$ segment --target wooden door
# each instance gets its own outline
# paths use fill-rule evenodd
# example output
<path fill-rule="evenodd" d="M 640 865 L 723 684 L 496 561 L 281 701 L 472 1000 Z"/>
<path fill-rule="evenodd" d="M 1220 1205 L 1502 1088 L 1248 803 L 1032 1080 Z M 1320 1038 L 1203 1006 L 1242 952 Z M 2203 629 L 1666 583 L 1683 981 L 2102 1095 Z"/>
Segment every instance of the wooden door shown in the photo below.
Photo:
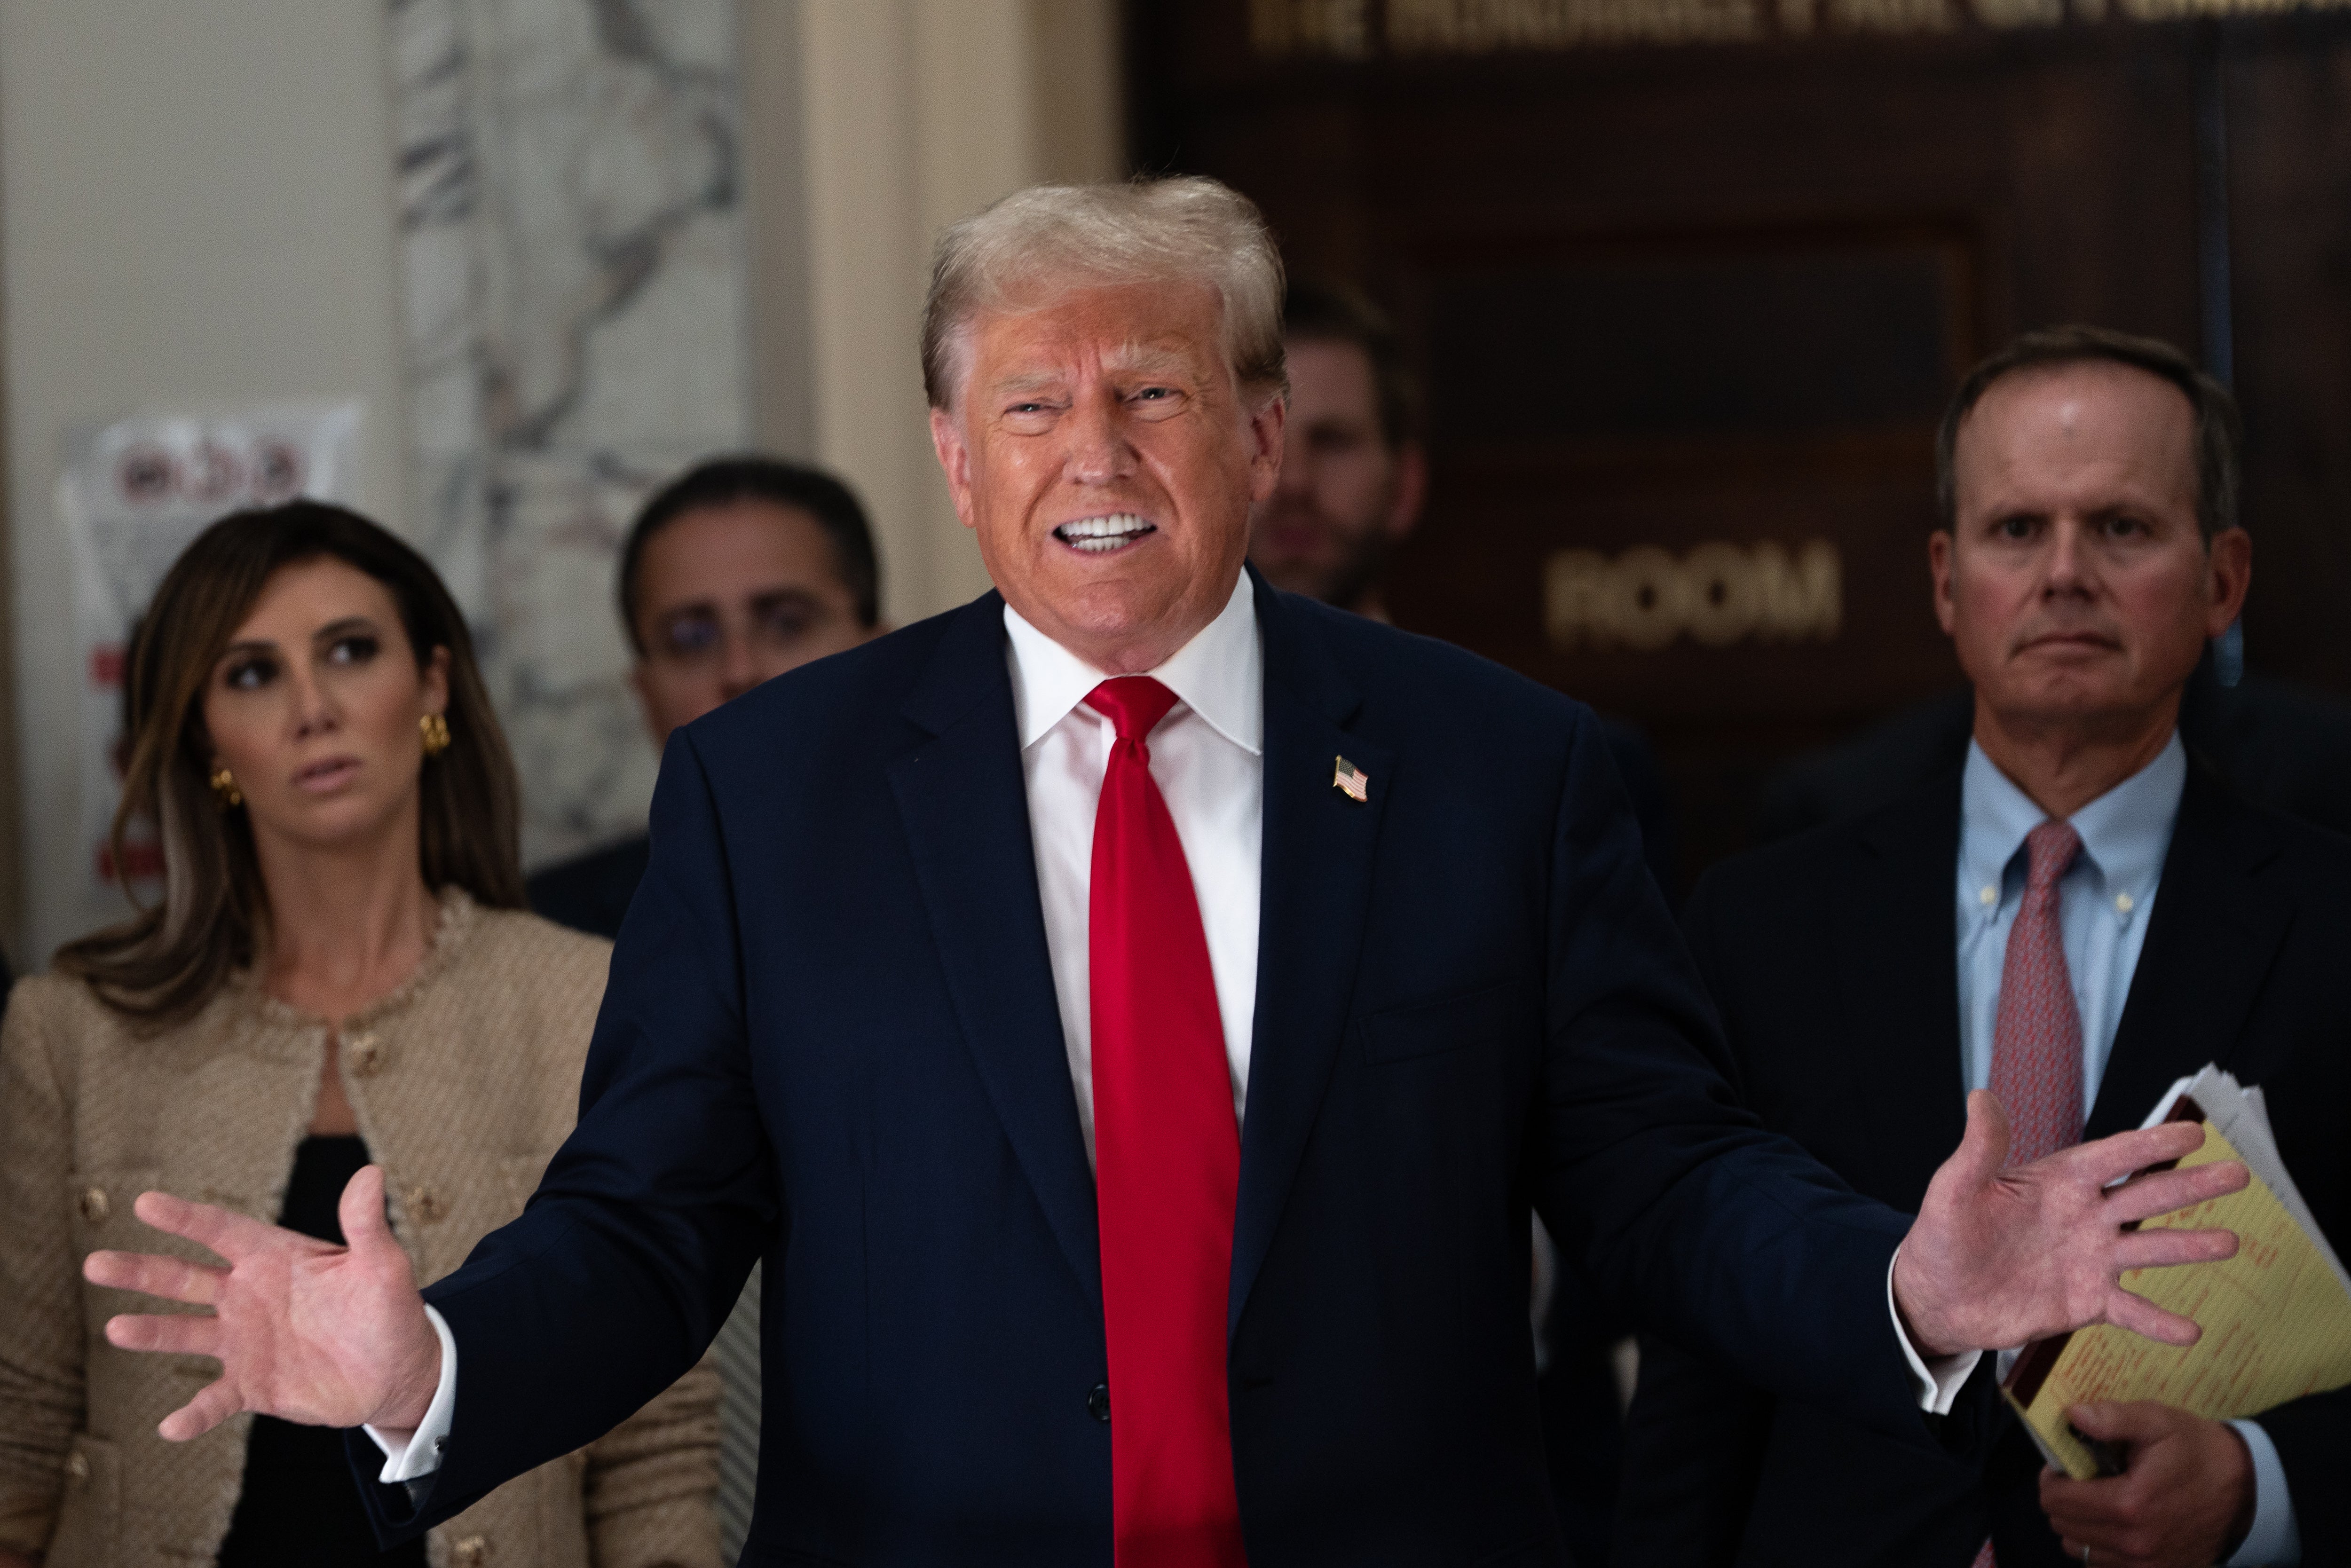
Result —
<path fill-rule="evenodd" d="M 2093 21 L 2035 0 L 1191 0 L 1130 8 L 1130 86 L 1137 166 L 1215 173 L 1255 197 L 1276 226 L 1293 271 L 1354 278 L 1395 312 L 1426 388 L 1433 486 L 1425 525 L 1402 553 L 1388 596 L 1399 623 L 1466 644 L 1646 728 L 1677 796 L 1690 870 L 1743 843 L 1756 783 L 1777 762 L 1959 684 L 1928 602 L 1924 541 L 1934 522 L 1932 432 L 1965 367 L 2024 327 L 2080 319 L 2159 336 L 2235 368 L 2252 425 L 2247 511 L 2260 544 L 2247 645 L 2254 666 L 2351 690 L 2351 650 L 2331 619 L 2351 575 L 2340 519 L 2351 512 L 2351 18 L 2323 15 L 2221 24 L 2138 19 L 2162 0 Z"/>

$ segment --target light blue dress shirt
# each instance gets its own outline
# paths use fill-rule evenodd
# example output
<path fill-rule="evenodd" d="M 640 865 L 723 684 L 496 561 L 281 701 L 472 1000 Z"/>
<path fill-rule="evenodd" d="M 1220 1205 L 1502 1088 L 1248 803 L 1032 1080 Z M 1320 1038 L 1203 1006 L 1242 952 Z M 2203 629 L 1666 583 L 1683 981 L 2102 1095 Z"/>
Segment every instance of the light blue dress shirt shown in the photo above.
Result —
<path fill-rule="evenodd" d="M 2061 937 L 2082 1032 L 2085 1113 L 2094 1105 L 2150 920 L 2188 774 L 2184 747 L 2177 733 L 2154 761 L 2070 817 L 2083 852 L 2059 884 Z M 1985 1088 L 1991 1079 L 2000 989 L 2009 934 L 2020 909 L 2027 881 L 2026 837 L 2047 815 L 1971 741 L 1962 778 L 1962 819 L 1957 887 L 1958 974 L 1964 1091 Z M 2255 1421 L 2233 1421 L 2251 1451 L 2257 1482 L 2253 1526 L 2228 1568 L 2299 1564 L 2299 1534 L 2284 1473 L 2273 1441 Z"/>

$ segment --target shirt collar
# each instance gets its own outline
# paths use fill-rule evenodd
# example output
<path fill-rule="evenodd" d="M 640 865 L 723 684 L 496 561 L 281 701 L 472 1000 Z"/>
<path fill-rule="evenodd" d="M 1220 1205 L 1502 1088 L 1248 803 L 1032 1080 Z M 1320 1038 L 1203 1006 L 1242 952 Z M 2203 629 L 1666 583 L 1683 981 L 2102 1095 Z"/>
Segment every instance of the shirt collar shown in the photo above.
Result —
<path fill-rule="evenodd" d="M 1262 657 L 1250 579 L 1244 570 L 1221 612 L 1150 675 L 1165 685 L 1182 703 L 1228 740 L 1253 756 L 1261 754 L 1263 721 Z M 1004 613 L 1020 747 L 1025 750 L 1068 716 L 1107 675 L 1050 639 L 1007 603 Z"/>
<path fill-rule="evenodd" d="M 2177 816 L 2187 774 L 2185 748 L 2176 730 L 2157 758 L 2140 770 L 2075 811 L 2069 820 L 2082 839 L 2084 858 L 2116 900 L 2116 913 L 2126 917 L 2156 889 Z M 2007 871 L 2029 835 L 2048 816 L 1971 741 L 1962 779 L 1962 840 L 1963 896 L 1979 904 L 1978 915 L 1988 918 L 2000 905 Z"/>

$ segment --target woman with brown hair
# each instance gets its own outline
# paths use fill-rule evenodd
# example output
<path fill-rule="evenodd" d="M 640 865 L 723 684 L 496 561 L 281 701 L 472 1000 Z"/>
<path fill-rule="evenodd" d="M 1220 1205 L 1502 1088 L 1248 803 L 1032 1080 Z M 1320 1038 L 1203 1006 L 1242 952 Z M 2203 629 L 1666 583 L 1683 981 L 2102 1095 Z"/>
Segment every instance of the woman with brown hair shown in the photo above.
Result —
<path fill-rule="evenodd" d="M 109 1344 L 102 1325 L 131 1299 L 81 1282 L 80 1261 L 92 1249 L 127 1245 L 211 1260 L 139 1224 L 131 1200 L 151 1187 L 271 1219 L 340 1246 L 343 1224 L 380 1226 L 362 1166 L 381 1166 L 387 1219 L 423 1281 L 453 1271 L 481 1236 L 517 1215 L 569 1125 L 610 947 L 523 913 L 515 774 L 457 610 L 425 560 L 379 526 L 335 507 L 302 502 L 224 518 L 190 545 L 160 587 L 127 659 L 127 759 L 115 860 L 134 821 L 161 830 L 165 885 L 159 904 L 57 952 L 53 974 L 19 984 L 0 1032 L 0 1568 L 163 1563 L 271 1564 L 379 1560 L 338 1432 L 243 1416 L 189 1443 L 166 1443 L 156 1425 L 219 1369 L 207 1358 L 137 1356 Z M 703 1367 L 598 1443 L 517 1479 L 430 1535 L 436 1568 L 717 1563 L 716 1379 Z M 423 1542 L 383 1556 L 422 1564 Z"/>

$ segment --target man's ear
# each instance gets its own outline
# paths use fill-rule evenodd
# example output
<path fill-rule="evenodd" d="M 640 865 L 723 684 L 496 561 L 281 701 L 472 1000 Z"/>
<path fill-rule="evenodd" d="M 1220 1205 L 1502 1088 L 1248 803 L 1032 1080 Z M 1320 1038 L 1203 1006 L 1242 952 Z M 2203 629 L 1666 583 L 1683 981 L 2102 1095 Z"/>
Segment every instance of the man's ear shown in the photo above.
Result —
<path fill-rule="evenodd" d="M 975 526 L 968 447 L 961 423 L 952 411 L 933 407 L 929 416 L 935 453 L 945 476 L 952 501 L 961 521 L 967 528 Z"/>
<path fill-rule="evenodd" d="M 1287 409 L 1287 394 L 1278 392 L 1268 397 L 1249 419 L 1249 433 L 1252 445 L 1249 460 L 1251 506 L 1262 505 L 1273 496 L 1280 480 Z"/>
<path fill-rule="evenodd" d="M 1388 511 L 1387 532 L 1392 539 L 1400 539 L 1411 533 L 1420 520 L 1426 496 L 1428 469 L 1426 450 L 1417 441 L 1406 440 L 1395 447 L 1394 486 Z"/>
<path fill-rule="evenodd" d="M 2252 572 L 2252 542 L 2249 533 L 2241 528 L 2231 528 L 2214 536 L 2208 547 L 2209 574 L 2211 594 L 2207 618 L 2207 639 L 2218 636 L 2239 618 L 2249 589 Z"/>
<path fill-rule="evenodd" d="M 1948 635 L 1954 632 L 1955 613 L 1952 589 L 1954 536 L 1949 529 L 1938 528 L 1930 533 L 1928 543 L 1935 613 L 1942 631 Z"/>

